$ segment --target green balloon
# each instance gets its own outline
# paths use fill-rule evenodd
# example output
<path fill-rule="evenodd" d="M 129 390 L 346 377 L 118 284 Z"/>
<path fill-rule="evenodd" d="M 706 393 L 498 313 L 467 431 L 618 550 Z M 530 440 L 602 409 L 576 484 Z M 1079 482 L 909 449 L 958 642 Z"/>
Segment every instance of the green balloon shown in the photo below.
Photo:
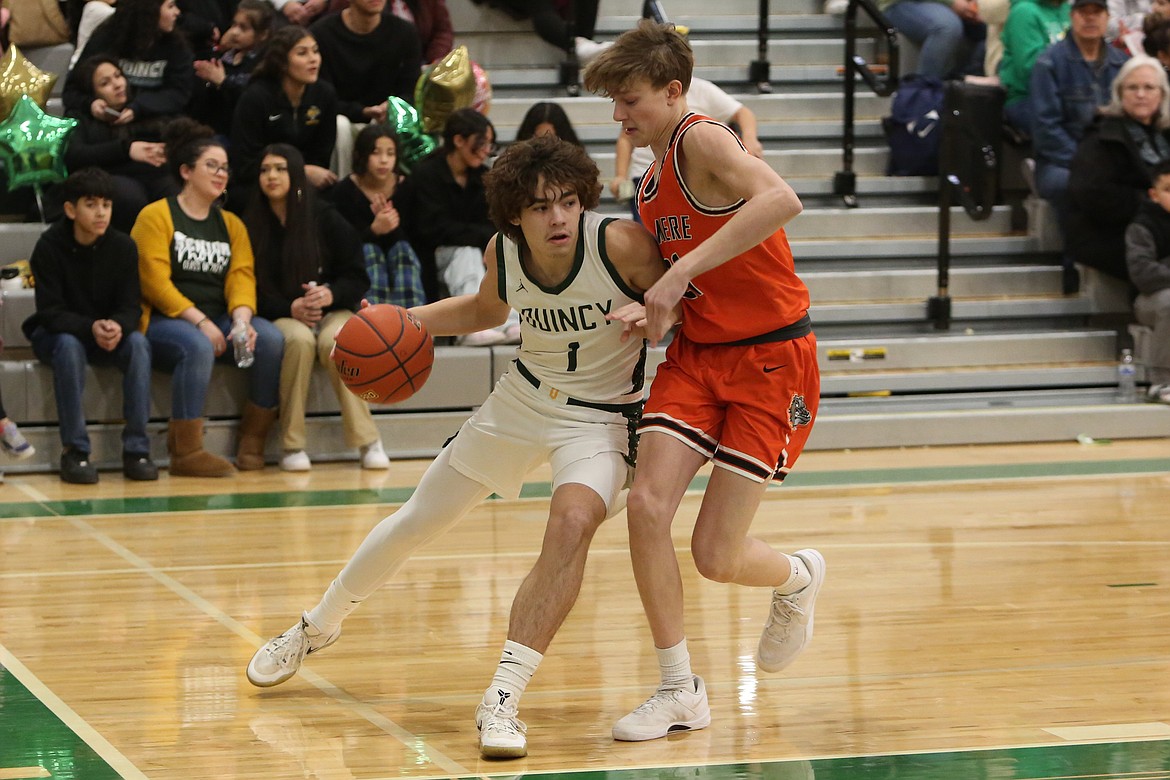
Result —
<path fill-rule="evenodd" d="M 425 157 L 433 151 L 437 144 L 435 139 L 423 131 L 417 109 L 407 101 L 391 95 L 388 99 L 388 110 L 386 122 L 394 129 L 399 138 L 401 165 L 408 173 L 411 164 Z"/>
<path fill-rule="evenodd" d="M 48 115 L 27 95 L 22 95 L 7 118 L 0 122 L 0 157 L 8 176 L 8 191 L 30 185 L 34 186 L 63 180 L 66 176 L 63 154 L 68 137 L 77 124 L 77 120 Z"/>

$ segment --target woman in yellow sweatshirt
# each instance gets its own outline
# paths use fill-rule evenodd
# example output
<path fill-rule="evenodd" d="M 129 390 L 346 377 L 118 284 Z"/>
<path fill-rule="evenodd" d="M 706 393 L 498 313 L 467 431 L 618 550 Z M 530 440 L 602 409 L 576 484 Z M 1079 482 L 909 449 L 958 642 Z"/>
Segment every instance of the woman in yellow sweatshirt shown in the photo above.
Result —
<path fill-rule="evenodd" d="M 214 361 L 229 362 L 249 371 L 249 399 L 243 412 L 236 466 L 242 470 L 263 469 L 265 440 L 277 413 L 283 337 L 273 323 L 255 316 L 256 292 L 252 250 L 245 227 L 239 218 L 216 205 L 226 189 L 229 173 L 227 152 L 207 127 L 182 118 L 171 123 L 166 132 L 168 166 L 183 185 L 180 194 L 147 205 L 138 216 L 131 233 L 138 246 L 143 303 L 142 327 L 151 343 L 154 366 L 173 373 L 172 414 L 168 436 L 171 474 L 190 476 L 226 476 L 236 471 L 229 462 L 203 450 L 203 412 Z"/>

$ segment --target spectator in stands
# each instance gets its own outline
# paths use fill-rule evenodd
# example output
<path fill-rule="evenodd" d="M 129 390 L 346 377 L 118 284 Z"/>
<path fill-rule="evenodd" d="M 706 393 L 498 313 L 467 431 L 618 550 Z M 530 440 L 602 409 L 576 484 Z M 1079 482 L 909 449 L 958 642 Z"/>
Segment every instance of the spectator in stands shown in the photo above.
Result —
<path fill-rule="evenodd" d="M 277 413 L 283 338 L 274 324 L 254 315 L 257 303 L 252 248 L 242 220 L 217 205 L 227 186 L 230 171 L 226 151 L 210 129 L 186 118 L 173 121 L 166 130 L 168 166 L 183 185 L 179 195 L 151 203 L 141 212 L 131 234 L 138 246 L 145 332 L 152 346 L 154 366 L 173 373 L 172 410 L 168 440 L 172 475 L 219 477 L 235 472 L 231 463 L 203 449 L 203 414 L 214 361 L 236 364 L 228 338 L 233 331 L 243 330 L 255 361 L 248 371 L 248 400 L 242 414 L 236 465 L 243 470 L 263 469 L 265 440 Z"/>
<path fill-rule="evenodd" d="M 531 19 L 535 31 L 542 40 L 565 52 L 573 51 L 582 64 L 586 63 L 607 47 L 609 43 L 598 43 L 593 40 L 598 12 L 599 0 L 575 0 L 571 5 L 554 3 L 547 0 L 491 0 L 490 4 L 500 6 L 513 17 Z"/>
<path fill-rule="evenodd" d="M 35 454 L 35 449 L 22 433 L 15 422 L 10 419 L 4 408 L 2 398 L 0 398 L 0 447 L 9 457 L 19 460 L 27 459 Z"/>
<path fill-rule="evenodd" d="M 1164 160 L 1153 167 L 1151 174 L 1152 185 L 1148 192 L 1149 200 L 1141 202 L 1137 215 L 1127 228 L 1125 236 L 1127 265 L 1130 278 L 1138 293 L 1133 305 L 1136 319 L 1153 330 L 1150 355 L 1146 361 L 1146 372 L 1150 385 L 1147 396 L 1152 401 L 1170 404 L 1170 161 Z"/>
<path fill-rule="evenodd" d="M 133 98 L 120 112 L 117 123 L 124 124 L 137 120 L 180 115 L 184 112 L 194 87 L 193 60 L 189 47 L 175 28 L 179 13 L 175 0 L 119 0 L 115 12 L 94 31 L 79 59 L 83 61 L 94 55 L 104 54 L 116 59 L 133 92 Z M 87 113 L 98 118 L 109 108 L 101 98 L 91 98 L 92 88 L 71 71 L 64 86 L 63 101 L 67 115 L 75 117 Z"/>
<path fill-rule="evenodd" d="M 495 152 L 495 130 L 488 118 L 471 109 L 460 109 L 451 114 L 444 130 L 442 145 L 429 156 L 415 165 L 406 183 L 409 219 L 415 246 L 422 261 L 424 285 L 428 299 L 434 301 L 443 297 L 476 293 L 485 274 L 483 251 L 496 230 L 489 217 L 482 177 L 486 162 Z M 503 327 L 462 336 L 460 344 L 483 346 L 511 341 L 519 337 L 519 322 L 513 313 Z"/>
<path fill-rule="evenodd" d="M 1151 10 L 1151 0 L 1108 0 L 1109 22 L 1106 34 L 1107 40 L 1125 49 L 1130 54 L 1142 53 L 1140 47 L 1144 20 Z M 1137 49 L 1130 48 L 1136 43 Z"/>
<path fill-rule="evenodd" d="M 206 59 L 212 56 L 220 44 L 222 35 L 231 25 L 236 4 L 240 0 L 177 0 L 181 13 L 177 26 L 191 47 L 196 59 Z"/>
<path fill-rule="evenodd" d="M 339 113 L 353 123 L 382 122 L 387 118 L 389 96 L 396 96 L 412 104 L 422 59 L 420 42 L 414 27 L 386 10 L 386 0 L 353 0 L 348 8 L 336 15 L 326 17 L 312 25 L 311 32 L 319 44 L 321 56 L 321 77 L 335 87 L 339 101 Z"/>
<path fill-rule="evenodd" d="M 274 323 L 284 337 L 284 351 L 280 371 L 280 425 L 283 449 L 280 467 L 287 471 L 308 471 L 312 465 L 305 450 L 307 442 L 305 414 L 314 364 L 319 362 L 326 370 L 341 410 L 342 422 L 348 446 L 360 450 L 363 469 L 386 469 L 390 465 L 368 405 L 345 387 L 330 356 L 336 334 L 355 311 L 369 285 L 358 234 L 331 205 L 319 202 L 313 188 L 307 184 L 302 155 L 293 147 L 283 143 L 266 147 L 261 160 L 258 186 L 244 216 L 256 259 L 258 314 Z"/>
<path fill-rule="evenodd" d="M 1066 253 L 1074 262 L 1095 268 L 1116 278 L 1127 281 L 1125 233 L 1151 186 L 1151 171 L 1155 165 L 1170 158 L 1170 85 L 1158 60 L 1140 54 L 1123 64 L 1112 86 L 1111 98 L 1080 143 L 1071 165 L 1068 192 L 1069 217 L 1065 230 Z"/>
<path fill-rule="evenodd" d="M 1069 4 L 1064 0 L 1017 0 L 1011 4 L 1001 36 L 1003 54 L 998 71 L 1000 81 L 1006 91 L 1004 115 L 1009 124 L 1024 138 L 1031 138 L 1033 110 L 1030 95 L 1030 77 L 1037 58 L 1050 46 L 1063 38 L 1070 24 Z"/>
<path fill-rule="evenodd" d="M 741 141 L 749 153 L 763 160 L 764 150 L 758 135 L 758 123 L 754 112 L 713 83 L 705 79 L 693 76 L 686 97 L 689 110 L 737 127 Z M 653 154 L 648 146 L 635 148 L 632 142 L 623 134 L 619 134 L 616 144 L 615 174 L 609 185 L 612 194 L 620 201 L 627 202 L 634 220 L 641 222 L 634 196 L 644 174 L 654 159 Z"/>
<path fill-rule="evenodd" d="M 533 104 L 522 119 L 516 134 L 516 141 L 524 141 L 538 136 L 551 135 L 579 146 L 583 146 L 566 112 L 558 103 L 543 101 Z"/>
<path fill-rule="evenodd" d="M 278 25 L 290 24 L 306 28 L 329 12 L 329 0 L 272 0 L 272 6 L 283 16 Z"/>
<path fill-rule="evenodd" d="M 320 190 L 334 184 L 337 176 L 328 168 L 336 137 L 338 102 L 334 86 L 318 78 L 323 59 L 314 36 L 302 27 L 289 25 L 274 33 L 270 43 L 237 105 L 233 119 L 231 138 L 232 158 L 242 182 L 241 192 L 233 191 L 232 204 L 238 207 L 247 203 L 247 197 L 257 180 L 261 150 L 272 143 L 288 143 L 300 151 L 306 162 L 306 175 L 311 185 Z"/>
<path fill-rule="evenodd" d="M 147 425 L 150 411 L 151 349 L 145 335 L 137 329 L 141 312 L 137 247 L 128 235 L 110 227 L 115 187 L 112 176 L 97 168 L 84 168 L 71 174 L 63 184 L 65 217 L 51 225 L 38 240 L 30 259 L 35 286 L 36 311 L 22 326 L 39 361 L 52 367 L 59 432 L 63 450 L 60 460 L 60 480 L 71 484 L 94 484 L 100 477 L 90 458 L 91 448 L 83 402 L 87 364 L 116 365 L 123 374 L 123 473 L 129 480 L 156 481 L 159 471 L 151 460 Z"/>
<path fill-rule="evenodd" d="M 165 150 L 161 138 L 162 119 L 120 121 L 124 108 L 133 101 L 129 86 L 116 61 L 107 55 L 96 55 L 82 62 L 76 70 L 78 83 L 90 85 L 90 103 L 99 102 L 105 106 L 101 114 L 83 113 L 77 116 L 78 125 L 72 133 L 65 151 L 65 163 L 68 170 L 74 171 L 91 166 L 97 166 L 112 174 L 113 227 L 122 232 L 129 232 L 139 212 L 146 204 L 175 192 L 177 187 L 165 167 Z"/>
<path fill-rule="evenodd" d="M 960 75 L 982 73 L 982 67 L 986 26 L 980 18 L 975 0 L 878 0 L 878 7 L 901 33 L 920 47 L 916 73 L 936 79 L 945 79 L 956 73 Z"/>
<path fill-rule="evenodd" d="M 77 20 L 76 29 L 75 49 L 68 63 L 68 69 L 71 70 L 79 61 L 89 39 L 98 26 L 105 21 L 114 13 L 116 0 L 89 0 L 81 4 L 80 10 L 75 3 L 69 14 L 71 26 L 75 15 Z"/>
<path fill-rule="evenodd" d="M 1070 34 L 1044 51 L 1037 59 L 1031 75 L 1030 92 L 1033 113 L 1032 132 L 1035 160 L 1035 183 L 1038 194 L 1053 204 L 1062 228 L 1066 233 L 1068 216 L 1067 197 L 1069 169 L 1078 144 L 1099 108 L 1109 102 L 1112 84 L 1128 55 L 1106 43 L 1104 37 L 1108 16 L 1104 0 L 1073 0 Z M 1068 295 L 1079 290 L 1079 275 L 1067 251 L 1063 259 L 1063 289 Z"/>
<path fill-rule="evenodd" d="M 398 17 L 414 25 L 420 44 L 422 56 L 422 63 L 431 63 L 443 57 L 454 49 L 454 33 L 449 10 L 445 0 L 389 0 L 389 11 Z M 337 13 L 350 6 L 350 0 L 334 0 L 330 5 L 330 13 Z"/>
<path fill-rule="evenodd" d="M 1159 60 L 1164 69 L 1170 70 L 1170 19 L 1164 19 L 1151 13 L 1147 18 L 1147 23 L 1144 28 L 1143 49 L 1146 54 Z"/>
<path fill-rule="evenodd" d="M 407 308 L 427 303 L 420 261 L 411 244 L 395 203 L 395 197 L 402 178 L 399 167 L 399 141 L 393 130 L 385 124 L 369 124 L 361 131 L 355 140 L 352 164 L 353 173 L 340 180 L 330 193 L 338 211 L 360 235 L 365 266 L 370 285 L 364 297 L 372 303 L 391 303 Z"/>
<path fill-rule="evenodd" d="M 252 72 L 260 62 L 272 29 L 274 14 L 272 6 L 265 0 L 240 0 L 230 26 L 220 39 L 220 56 L 207 59 L 195 60 L 194 67 L 198 82 L 192 101 L 190 115 L 213 128 L 224 137 L 230 136 L 233 115 L 241 95 L 250 82 Z"/>

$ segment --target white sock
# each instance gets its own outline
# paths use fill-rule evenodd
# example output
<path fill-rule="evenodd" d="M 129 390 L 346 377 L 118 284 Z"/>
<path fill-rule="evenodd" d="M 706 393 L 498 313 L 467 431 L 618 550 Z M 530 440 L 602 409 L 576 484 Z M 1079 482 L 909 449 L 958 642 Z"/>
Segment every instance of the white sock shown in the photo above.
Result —
<path fill-rule="evenodd" d="M 327 635 L 333 633 L 347 616 L 353 612 L 366 599 L 350 592 L 335 578 L 318 604 L 306 614 L 307 620 L 314 628 Z"/>
<path fill-rule="evenodd" d="M 811 574 L 801 558 L 793 556 L 785 556 L 789 561 L 791 568 L 791 572 L 789 577 L 786 581 L 775 587 L 776 592 L 785 595 L 789 595 L 798 592 L 811 583 Z"/>
<path fill-rule="evenodd" d="M 504 703 L 508 698 L 516 705 L 531 680 L 543 658 L 542 654 L 526 646 L 511 640 L 506 640 L 499 664 L 490 686 L 484 693 L 484 703 Z"/>
<path fill-rule="evenodd" d="M 692 684 L 693 674 L 691 670 L 689 654 L 685 638 L 674 646 L 667 649 L 655 648 L 660 668 L 661 680 L 660 689 L 678 690 L 690 688 Z"/>
<path fill-rule="evenodd" d="M 611 45 L 611 42 L 598 42 L 582 37 L 576 37 L 574 43 L 574 47 L 577 58 L 581 64 L 586 64 Z"/>

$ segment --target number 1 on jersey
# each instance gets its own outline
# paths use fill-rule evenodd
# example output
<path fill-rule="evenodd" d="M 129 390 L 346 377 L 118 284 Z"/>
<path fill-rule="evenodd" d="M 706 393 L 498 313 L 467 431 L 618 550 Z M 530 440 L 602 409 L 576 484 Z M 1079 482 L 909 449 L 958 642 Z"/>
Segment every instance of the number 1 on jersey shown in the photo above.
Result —
<path fill-rule="evenodd" d="M 576 371 L 577 367 L 577 352 L 580 346 L 580 342 L 569 342 L 568 363 L 567 369 L 570 373 Z"/>

